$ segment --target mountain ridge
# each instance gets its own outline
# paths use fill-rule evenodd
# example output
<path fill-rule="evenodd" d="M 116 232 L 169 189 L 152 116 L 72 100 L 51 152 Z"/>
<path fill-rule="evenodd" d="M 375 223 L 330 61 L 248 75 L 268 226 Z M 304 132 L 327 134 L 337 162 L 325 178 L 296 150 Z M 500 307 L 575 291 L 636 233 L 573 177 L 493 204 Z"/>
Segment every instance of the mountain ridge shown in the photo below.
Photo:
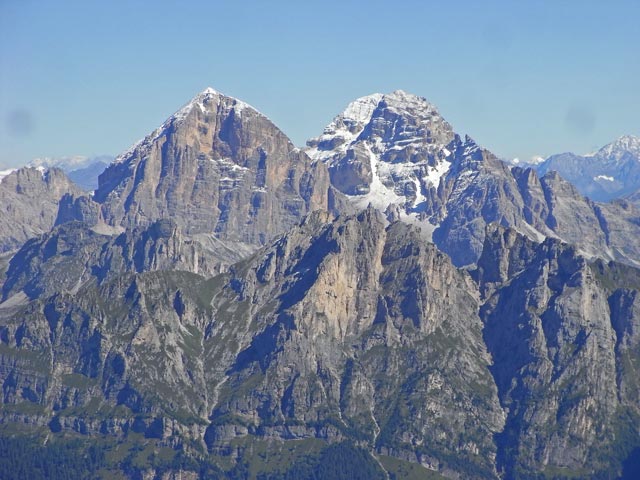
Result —
<path fill-rule="evenodd" d="M 636 264 L 640 259 L 640 245 L 634 235 L 640 235 L 634 209 L 628 210 L 616 205 L 599 205 L 585 198 L 567 182 L 552 174 L 539 176 L 531 170 L 508 166 L 492 153 L 478 145 L 468 136 L 461 138 L 431 104 L 421 97 L 399 91 L 391 94 L 374 94 L 355 100 L 325 128 L 324 133 L 308 142 L 307 152 L 315 159 L 327 163 L 332 183 L 359 209 L 371 203 L 391 219 L 399 219 L 415 224 L 460 266 L 475 264 L 481 252 L 486 225 L 495 221 L 517 229 L 535 241 L 548 236 L 579 244 L 586 254 Z M 563 204 L 573 204 L 573 211 L 564 208 Z"/>
<path fill-rule="evenodd" d="M 223 240 L 238 240 L 261 246 L 275 235 L 283 232 L 299 221 L 306 212 L 318 208 L 330 209 L 335 196 L 330 187 L 324 165 L 313 163 L 266 117 L 243 102 L 207 88 L 154 131 L 115 160 L 99 178 L 99 185 L 94 197 L 101 206 L 105 221 L 112 225 L 133 225 L 162 217 L 173 219 L 189 233 L 213 233 Z"/>
<path fill-rule="evenodd" d="M 542 175 L 551 170 L 557 171 L 566 179 L 575 185 L 582 194 L 596 201 L 608 202 L 625 196 L 640 188 L 640 137 L 629 135 L 624 135 L 594 152 L 583 156 L 568 152 L 553 155 L 534 167 Z"/>
<path fill-rule="evenodd" d="M 534 169 L 509 166 L 469 137 L 460 137 L 427 100 L 401 91 L 367 96 L 354 101 L 307 147 L 314 159 L 296 147 L 271 121 L 240 101 L 207 88 L 107 168 L 93 197 L 73 189 L 51 204 L 51 224 L 0 259 L 0 428 L 30 435 L 40 444 L 64 444 L 72 437 L 109 447 L 103 461 L 110 473 L 129 478 L 312 478 L 309 472 L 325 460 L 337 468 L 347 464 L 376 478 L 444 478 L 497 479 L 586 477 L 614 478 L 640 446 L 640 390 L 637 379 L 640 314 L 640 215 L 631 198 L 607 204 L 592 202 L 554 171 L 539 176 Z M 12 194 L 24 188 L 39 192 L 47 176 L 65 178 L 31 169 L 5 178 Z"/>

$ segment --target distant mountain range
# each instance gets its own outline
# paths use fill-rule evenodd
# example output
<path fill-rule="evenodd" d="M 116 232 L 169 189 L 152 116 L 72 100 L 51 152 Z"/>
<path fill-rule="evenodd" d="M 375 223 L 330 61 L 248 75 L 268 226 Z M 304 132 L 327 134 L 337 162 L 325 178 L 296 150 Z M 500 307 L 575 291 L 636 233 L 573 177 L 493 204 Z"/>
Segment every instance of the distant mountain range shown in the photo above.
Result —
<path fill-rule="evenodd" d="M 607 202 L 617 198 L 621 198 L 640 190 L 640 137 L 626 135 L 603 147 L 594 153 L 586 155 L 579 155 L 567 152 L 553 155 L 544 160 L 526 163 L 518 161 L 516 165 L 534 167 L 540 176 L 550 171 L 556 171 L 565 179 L 572 183 L 580 193 L 596 201 Z"/>
<path fill-rule="evenodd" d="M 50 168 L 55 167 L 64 171 L 74 183 L 84 190 L 90 192 L 94 191 L 98 185 L 98 177 L 113 160 L 113 157 L 106 155 L 92 157 L 80 156 L 49 158 L 49 157 L 34 159 L 28 166 Z"/>
<path fill-rule="evenodd" d="M 78 187 L 56 166 L 23 167 L 0 178 L 0 463 L 34 478 L 42 457 L 52 466 L 62 465 L 65 477 L 262 479 L 407 478 L 497 479 L 626 478 L 640 448 L 640 213 L 634 196 L 604 204 L 590 199 L 555 171 L 509 165 L 468 137 L 461 137 L 426 99 L 403 91 L 365 96 L 354 101 L 301 150 L 268 117 L 241 101 L 207 88 L 135 145 L 107 165 L 92 195 Z M 598 156 L 627 162 L 635 141 L 629 138 Z M 71 172 L 85 168 L 68 161 Z"/>

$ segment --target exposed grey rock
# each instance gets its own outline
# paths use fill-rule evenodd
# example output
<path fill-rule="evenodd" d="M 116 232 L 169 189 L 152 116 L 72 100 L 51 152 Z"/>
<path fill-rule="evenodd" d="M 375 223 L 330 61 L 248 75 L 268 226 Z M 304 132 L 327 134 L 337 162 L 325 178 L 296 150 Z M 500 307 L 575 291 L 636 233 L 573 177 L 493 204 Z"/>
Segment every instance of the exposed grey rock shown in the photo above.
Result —
<path fill-rule="evenodd" d="M 183 270 L 211 277 L 247 254 L 242 249 L 234 250 L 220 242 L 210 242 L 207 249 L 202 243 L 184 237 L 176 224 L 169 220 L 158 220 L 148 227 L 125 231 L 118 235 L 104 235 L 80 222 L 67 223 L 55 228 L 50 232 L 27 242 L 12 258 L 7 268 L 1 297 L 3 301 L 23 290 L 31 300 L 63 292 L 73 294 L 86 284 L 93 281 L 101 284 L 110 279 L 128 273 L 162 270 Z"/>
<path fill-rule="evenodd" d="M 81 222 L 89 226 L 94 226 L 102 221 L 100 205 L 95 202 L 88 196 L 84 195 L 75 197 L 73 194 L 67 193 L 60 199 L 57 216 L 55 221 L 55 225 L 59 225 L 65 223 L 75 221 Z"/>
<path fill-rule="evenodd" d="M 47 170 L 28 167 L 24 167 L 9 174 L 0 180 L 0 252 L 16 249 L 28 239 L 47 231 L 54 225 L 58 210 L 58 203 L 62 196 L 68 193 L 75 195 L 81 195 L 81 191 L 61 170 L 54 168 Z"/>
<path fill-rule="evenodd" d="M 219 395 L 205 439 L 212 450 L 247 432 L 287 439 L 320 436 L 359 438 L 372 448 L 397 456 L 410 455 L 413 460 L 440 470 L 447 468 L 466 477 L 492 476 L 493 445 L 490 434 L 501 429 L 503 415 L 496 403 L 492 381 L 486 368 L 490 360 L 482 348 L 470 350 L 464 345 L 481 343 L 477 307 L 470 278 L 454 269 L 447 258 L 423 240 L 418 229 L 401 223 L 385 226 L 384 218 L 371 207 L 356 216 L 329 223 L 330 217 L 317 214 L 233 273 L 225 294 L 237 299 L 226 308 L 252 311 L 247 331 L 255 333 L 243 339 Z M 461 443 L 454 439 L 459 428 L 464 428 L 470 435 Z M 223 332 L 239 322 L 235 318 L 218 327 Z M 466 460 L 454 465 L 445 460 L 450 454 Z M 218 309 L 217 314 L 224 318 L 234 315 Z"/>
<path fill-rule="evenodd" d="M 577 189 L 553 171 L 540 178 L 533 169 L 508 166 L 490 152 L 480 147 L 469 137 L 462 139 L 426 100 L 403 92 L 395 92 L 387 95 L 376 94 L 356 100 L 326 128 L 322 136 L 309 141 L 307 151 L 311 157 L 328 165 L 333 185 L 346 194 L 357 208 L 363 208 L 370 203 L 393 219 L 416 224 L 459 266 L 474 265 L 482 251 L 486 226 L 494 222 L 514 228 L 535 241 L 550 237 L 578 245 L 585 255 L 640 265 L 640 231 L 637 212 L 628 205 L 595 203 L 581 195 Z M 626 157 L 617 149 L 610 146 L 600 151 L 619 160 Z"/>
<path fill-rule="evenodd" d="M 485 323 L 484 338 L 494 360 L 492 372 L 499 390 L 500 400 L 507 413 L 506 429 L 498 438 L 499 451 L 498 464 L 508 478 L 524 478 L 537 471 L 551 476 L 570 475 L 593 478 L 603 475 L 613 476 L 620 467 L 620 462 L 640 441 L 637 375 L 631 365 L 639 359 L 633 332 L 638 320 L 637 296 L 640 285 L 640 271 L 624 265 L 600 261 L 590 264 L 574 248 L 551 238 L 538 245 L 514 231 L 494 226 L 487 235 L 484 250 L 474 274 L 480 285 L 484 300 L 481 315 Z"/>
<path fill-rule="evenodd" d="M 433 236 L 434 241 L 460 265 L 474 264 L 482 250 L 485 228 L 490 222 L 512 227 L 534 240 L 540 241 L 546 237 L 559 239 L 577 246 L 586 256 L 613 259 L 636 265 L 640 257 L 640 232 L 637 221 L 638 212 L 631 207 L 625 208 L 617 204 L 597 204 L 581 196 L 577 190 L 554 171 L 541 178 L 530 168 L 509 167 L 489 153 L 477 148 L 460 163 L 456 163 L 444 180 L 445 208 L 446 214 Z"/>
<path fill-rule="evenodd" d="M 146 138 L 116 159 L 100 177 L 95 199 L 102 207 L 104 218 L 110 224 L 129 228 L 150 223 L 157 219 L 166 218 L 173 220 L 189 235 L 204 233 L 216 235 L 219 239 L 261 245 L 295 225 L 310 211 L 330 208 L 330 187 L 327 169 L 323 164 L 313 162 L 301 151 L 266 117 L 245 103 L 208 89 L 200 94 Z"/>
<path fill-rule="evenodd" d="M 502 431 L 503 415 L 489 370 L 490 358 L 483 345 L 478 300 L 473 281 L 424 239 L 417 228 L 401 223 L 388 225 L 383 216 L 370 207 L 357 216 L 335 219 L 328 213 L 311 214 L 303 224 L 225 274 L 207 281 L 199 275 L 171 270 L 117 275 L 138 270 L 125 263 L 139 257 L 124 252 L 127 232 L 101 246 L 101 259 L 119 259 L 104 281 L 89 281 L 68 292 L 64 272 L 72 270 L 64 256 L 71 233 L 62 245 L 61 232 L 76 229 L 75 235 L 91 237 L 77 243 L 89 246 L 68 256 L 79 261 L 103 238 L 77 223 L 62 224 L 47 238 L 28 243 L 22 251 L 45 252 L 48 242 L 55 242 L 56 250 L 49 259 L 30 257 L 28 272 L 9 269 L 8 278 L 23 279 L 4 286 L 7 292 L 40 290 L 38 301 L 0 306 L 5 364 L 0 382 L 12 378 L 3 403 L 18 404 L 26 398 L 56 417 L 60 428 L 93 432 L 99 429 L 120 436 L 140 416 L 138 429 L 149 436 L 203 440 L 213 452 L 225 451 L 233 441 L 249 436 L 284 440 L 298 438 L 355 439 L 375 452 L 412 459 L 455 478 L 494 478 L 495 433 Z M 44 278 L 60 278 L 54 294 L 44 284 L 26 284 L 38 276 Z M 161 223 L 145 236 L 173 238 Z M 86 410 L 94 398 L 111 422 Z M 147 247 L 139 247 L 143 259 L 155 258 Z M 160 426 L 169 421 L 178 422 L 170 431 Z M 73 419 L 65 412 L 73 407 Z"/>
<path fill-rule="evenodd" d="M 351 196 L 354 203 L 362 209 L 370 203 L 382 211 L 390 204 L 400 205 L 402 214 L 416 217 L 423 213 L 432 214 L 439 179 L 450 167 L 450 153 L 445 147 L 455 138 L 451 127 L 439 114 L 435 107 L 422 98 L 399 90 L 389 94 L 375 94 L 355 100 L 326 127 L 322 135 L 307 142 L 307 152 L 312 158 L 326 163 L 330 171 L 332 185 L 343 193 Z"/>
<path fill-rule="evenodd" d="M 101 285 L 93 282 L 84 285 L 75 293 L 57 293 L 46 299 L 10 307 L 0 304 L 1 331 L 0 369 L 3 385 L 3 405 L 11 405 L 19 413 L 24 405 L 38 420 L 44 415 L 52 431 L 70 430 L 89 435 L 105 434 L 124 437 L 129 431 L 142 433 L 151 438 L 202 438 L 204 428 L 197 412 L 204 409 L 207 394 L 201 360 L 198 356 L 201 334 L 211 312 L 198 294 L 204 278 L 187 272 L 157 272 L 143 274 L 123 275 Z"/>

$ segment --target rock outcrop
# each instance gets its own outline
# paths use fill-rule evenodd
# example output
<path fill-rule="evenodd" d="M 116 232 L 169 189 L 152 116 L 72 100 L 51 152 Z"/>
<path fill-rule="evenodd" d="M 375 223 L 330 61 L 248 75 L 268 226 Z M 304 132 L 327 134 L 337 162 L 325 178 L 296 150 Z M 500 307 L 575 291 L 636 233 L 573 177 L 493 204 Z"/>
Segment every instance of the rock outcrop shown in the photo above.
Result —
<path fill-rule="evenodd" d="M 83 192 L 60 170 L 56 168 L 51 169 L 24 167 L 8 174 L 0 179 L 0 253 L 16 249 L 22 245 L 26 240 L 49 230 L 53 227 L 58 214 L 58 203 L 63 196 L 68 193 L 79 195 Z"/>
<path fill-rule="evenodd" d="M 415 224 L 460 266 L 475 264 L 482 251 L 486 225 L 496 222 L 506 227 L 513 227 L 533 240 L 539 241 L 546 237 L 557 238 L 577 245 L 585 255 L 640 265 L 640 228 L 637 220 L 640 212 L 628 205 L 595 203 L 581 195 L 577 189 L 553 171 L 540 178 L 533 168 L 521 168 L 508 165 L 467 137 L 461 138 L 425 99 L 400 91 L 388 95 L 374 94 L 354 101 L 326 127 L 323 135 L 308 142 L 307 152 L 312 158 L 327 163 L 334 187 L 346 194 L 356 208 L 364 208 L 369 202 L 390 218 Z"/>
<path fill-rule="evenodd" d="M 157 268 L 152 261 L 137 269 L 136 258 L 151 259 L 158 248 L 137 247 L 138 255 L 124 254 L 126 233 L 108 242 L 75 222 L 60 226 L 48 237 L 24 247 L 25 260 L 9 266 L 4 288 L 7 301 L 1 304 L 3 363 L 0 373 L 6 386 L 4 404 L 21 405 L 27 401 L 39 406 L 56 427 L 122 435 L 138 419 L 138 429 L 161 438 L 203 440 L 212 452 L 224 453 L 233 442 L 248 437 L 281 439 L 318 438 L 330 441 L 357 440 L 376 454 L 391 455 L 455 477 L 494 478 L 496 449 L 492 436 L 502 430 L 503 415 L 489 369 L 490 357 L 483 345 L 478 296 L 469 275 L 456 269 L 434 245 L 426 243 L 416 228 L 402 223 L 388 224 L 380 213 L 371 207 L 356 216 L 334 219 L 329 213 L 315 213 L 275 243 L 208 281 L 199 275 L 173 269 L 136 273 Z M 68 288 L 75 280 L 85 256 L 100 249 L 100 259 L 121 259 L 105 268 L 111 274 L 101 280 L 104 262 L 87 269 L 99 278 Z M 77 251 L 56 236 L 63 229 L 74 229 L 86 247 Z M 105 419 L 89 410 L 97 401 L 103 411 L 120 412 Z M 165 232 L 165 224 L 155 224 L 145 236 L 169 238 L 152 231 Z M 47 279 L 59 278 L 57 287 L 48 290 Z M 23 291 L 22 301 L 10 300 Z"/>
<path fill-rule="evenodd" d="M 241 241 L 249 244 L 263 245 L 296 224 L 308 213 L 314 210 L 331 208 L 334 193 L 330 191 L 328 172 L 322 163 L 313 162 L 299 149 L 266 117 L 242 101 L 222 95 L 210 88 L 201 93 L 151 134 L 116 159 L 99 177 L 99 186 L 95 193 L 95 200 L 102 205 L 103 215 L 108 224 L 129 228 L 150 223 L 158 219 L 171 219 L 179 225 L 187 235 L 206 233 L 226 241 Z"/>
<path fill-rule="evenodd" d="M 622 461 L 640 442 L 637 372 L 634 366 L 640 357 L 634 327 L 640 319 L 637 300 L 640 284 L 640 271 L 624 265 L 598 260 L 591 264 L 572 247 L 550 238 L 537 245 L 511 229 L 493 227 L 486 237 L 484 250 L 475 273 L 485 300 L 480 314 L 485 324 L 484 339 L 494 361 L 492 371 L 507 418 L 504 432 L 497 437 L 499 450 L 498 465 L 508 478 L 525 478 L 533 472 L 540 472 L 554 478 L 564 475 L 594 478 L 613 478 Z"/>
<path fill-rule="evenodd" d="M 141 227 L 118 234 L 107 235 L 80 222 L 73 222 L 62 224 L 46 234 L 28 241 L 9 261 L 2 287 L 2 301 L 23 292 L 29 299 L 46 298 L 57 293 L 75 293 L 88 283 L 95 282 L 100 283 L 128 273 L 138 273 L 161 270 L 174 270 L 191 272 L 209 277 L 219 273 L 229 265 L 238 261 L 247 253 L 241 249 L 234 249 L 219 242 L 208 249 L 201 243 L 184 236 L 178 226 L 170 220 L 159 220 L 145 228 Z"/>

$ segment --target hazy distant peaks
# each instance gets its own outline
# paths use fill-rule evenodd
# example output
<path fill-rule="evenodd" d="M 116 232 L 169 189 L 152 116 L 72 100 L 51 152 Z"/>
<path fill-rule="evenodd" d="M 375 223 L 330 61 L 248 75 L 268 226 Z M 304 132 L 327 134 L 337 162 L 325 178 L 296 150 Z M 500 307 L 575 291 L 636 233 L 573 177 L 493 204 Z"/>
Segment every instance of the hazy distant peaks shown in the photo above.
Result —
<path fill-rule="evenodd" d="M 627 152 L 632 154 L 637 157 L 640 157 L 640 137 L 629 135 L 623 135 L 611 143 L 601 148 L 596 154 L 598 156 L 618 159 Z"/>
<path fill-rule="evenodd" d="M 106 155 L 95 156 L 91 157 L 82 155 L 77 155 L 73 156 L 53 157 L 44 157 L 33 159 L 28 166 L 49 168 L 56 167 L 61 169 L 66 172 L 70 172 L 76 170 L 85 168 L 97 162 L 107 164 L 113 160 L 113 157 Z"/>

